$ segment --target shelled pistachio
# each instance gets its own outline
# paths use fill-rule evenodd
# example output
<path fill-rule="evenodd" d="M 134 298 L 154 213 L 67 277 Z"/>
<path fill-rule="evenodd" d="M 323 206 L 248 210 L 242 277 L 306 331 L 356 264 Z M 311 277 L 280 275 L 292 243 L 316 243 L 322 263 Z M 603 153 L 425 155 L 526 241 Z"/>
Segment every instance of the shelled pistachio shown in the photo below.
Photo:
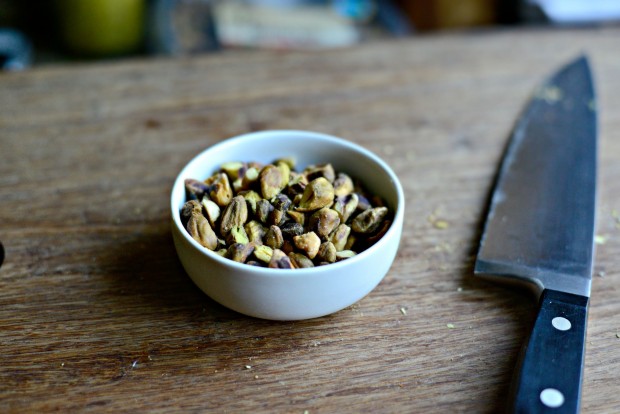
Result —
<path fill-rule="evenodd" d="M 292 158 L 281 158 L 269 164 L 254 162 L 231 161 L 225 163 L 209 177 L 203 180 L 189 178 L 185 180 L 187 199 L 181 210 L 181 219 L 190 236 L 203 246 L 225 258 L 250 265 L 282 269 L 306 268 L 334 263 L 355 256 L 378 241 L 390 228 L 393 214 L 383 200 L 367 191 L 355 177 L 335 169 L 329 162 L 311 165 L 299 171 Z"/>

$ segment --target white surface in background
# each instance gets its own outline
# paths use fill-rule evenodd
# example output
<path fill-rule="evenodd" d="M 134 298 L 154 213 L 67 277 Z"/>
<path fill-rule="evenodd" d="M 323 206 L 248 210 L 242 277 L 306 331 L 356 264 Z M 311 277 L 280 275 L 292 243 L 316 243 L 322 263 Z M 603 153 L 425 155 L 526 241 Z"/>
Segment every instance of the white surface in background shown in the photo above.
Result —
<path fill-rule="evenodd" d="M 582 23 L 604 21 L 620 20 L 620 1 L 616 0 L 529 0 L 530 3 L 537 5 L 542 9 L 548 18 L 554 22 L 561 23 Z"/>

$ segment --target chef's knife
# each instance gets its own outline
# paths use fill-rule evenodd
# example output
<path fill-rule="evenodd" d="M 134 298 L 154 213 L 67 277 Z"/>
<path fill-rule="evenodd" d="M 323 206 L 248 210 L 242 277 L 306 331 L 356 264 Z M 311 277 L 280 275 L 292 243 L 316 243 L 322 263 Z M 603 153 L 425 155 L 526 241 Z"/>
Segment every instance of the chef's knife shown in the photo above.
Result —
<path fill-rule="evenodd" d="M 539 311 L 530 336 L 525 345 L 513 382 L 509 411 L 517 413 L 575 413 L 579 411 L 585 346 L 586 328 L 593 262 L 596 195 L 597 122 L 593 83 L 587 57 L 581 57 L 562 68 L 539 87 L 514 129 L 497 178 L 475 266 L 475 273 L 510 282 L 521 282 L 534 288 L 539 298 Z"/>

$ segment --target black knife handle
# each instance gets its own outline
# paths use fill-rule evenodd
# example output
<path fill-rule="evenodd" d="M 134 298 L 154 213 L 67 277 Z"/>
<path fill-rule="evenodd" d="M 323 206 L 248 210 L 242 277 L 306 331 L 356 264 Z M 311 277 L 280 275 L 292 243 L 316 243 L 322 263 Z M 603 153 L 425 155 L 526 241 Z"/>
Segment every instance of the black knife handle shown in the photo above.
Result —
<path fill-rule="evenodd" d="M 539 311 L 530 336 L 521 355 L 520 367 L 517 371 L 512 386 L 513 397 L 508 412 L 521 414 L 545 413 L 562 414 L 579 412 L 585 345 L 588 304 L 588 298 L 581 296 L 545 289 L 541 295 Z"/>

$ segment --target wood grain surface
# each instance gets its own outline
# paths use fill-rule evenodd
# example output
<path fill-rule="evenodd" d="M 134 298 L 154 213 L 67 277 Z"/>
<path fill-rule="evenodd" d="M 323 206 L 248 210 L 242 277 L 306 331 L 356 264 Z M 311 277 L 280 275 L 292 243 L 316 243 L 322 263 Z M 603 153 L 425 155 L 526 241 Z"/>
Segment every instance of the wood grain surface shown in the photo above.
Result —
<path fill-rule="evenodd" d="M 600 100 L 599 235 L 589 321 L 582 408 L 584 413 L 620 413 L 620 255 L 620 78 L 619 29 L 486 32 L 423 37 L 320 52 L 243 52 L 195 58 L 46 67 L 0 77 L 0 238 L 7 254 L 0 270 L 0 412 L 97 412 L 452 413 L 495 413 L 503 407 L 519 348 L 534 319 L 535 302 L 530 296 L 473 278 L 472 266 L 491 184 L 512 126 L 535 86 L 553 70 L 583 52 L 590 56 Z M 399 253 L 386 279 L 362 301 L 335 314 L 306 322 L 273 322 L 246 317 L 222 307 L 203 294 L 185 274 L 174 251 L 169 226 L 169 191 L 178 172 L 196 153 L 221 140 L 247 131 L 284 128 L 313 130 L 337 135 L 367 147 L 385 159 L 402 179 L 407 199 L 405 226 Z M 448 228 L 434 227 L 432 217 L 447 221 Z"/>

